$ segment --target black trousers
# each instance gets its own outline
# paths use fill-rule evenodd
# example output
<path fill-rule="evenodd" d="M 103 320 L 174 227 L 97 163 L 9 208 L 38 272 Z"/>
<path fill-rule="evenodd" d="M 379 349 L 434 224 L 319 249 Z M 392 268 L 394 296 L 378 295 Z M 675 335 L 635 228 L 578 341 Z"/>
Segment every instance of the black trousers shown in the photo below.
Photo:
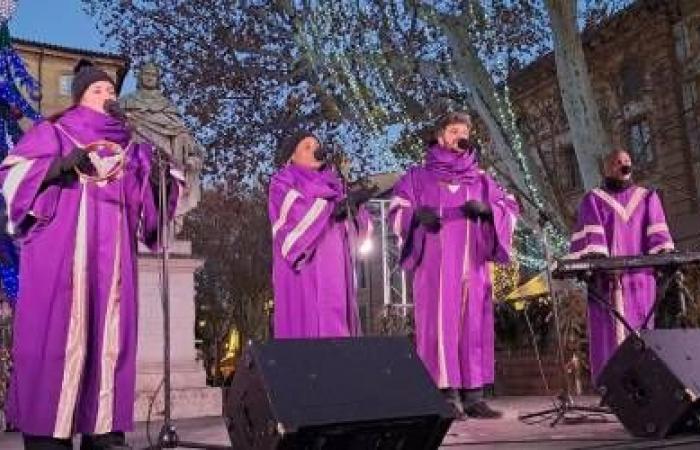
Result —
<path fill-rule="evenodd" d="M 80 450 L 107 450 L 114 446 L 126 446 L 125 434 L 122 432 L 112 432 L 107 434 L 97 435 L 82 435 Z M 72 439 L 61 439 L 44 436 L 36 436 L 24 434 L 23 437 L 25 450 L 58 450 L 73 449 Z"/>

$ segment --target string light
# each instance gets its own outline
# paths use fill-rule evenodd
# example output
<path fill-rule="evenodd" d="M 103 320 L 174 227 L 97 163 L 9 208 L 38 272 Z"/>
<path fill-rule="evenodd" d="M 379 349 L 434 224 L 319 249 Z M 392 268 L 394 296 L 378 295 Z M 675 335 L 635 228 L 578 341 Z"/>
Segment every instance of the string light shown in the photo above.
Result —
<path fill-rule="evenodd" d="M 13 16 L 16 9 L 16 0 L 0 0 L 0 21 L 7 23 L 6 22 Z"/>
<path fill-rule="evenodd" d="M 500 300 L 504 298 L 518 286 L 520 275 L 520 268 L 517 261 L 514 261 L 507 265 L 495 265 L 493 269 L 493 280 L 492 284 L 493 288 L 493 295 L 495 299 Z"/>
<path fill-rule="evenodd" d="M 19 288 L 18 269 L 19 263 L 17 250 L 13 242 L 9 238 L 4 238 L 0 245 L 0 250 L 2 255 L 0 258 L 0 284 L 5 295 L 12 305 L 16 302 Z"/>
<path fill-rule="evenodd" d="M 380 13 L 386 19 L 390 19 L 388 11 L 353 2 L 337 1 L 330 7 L 312 6 L 305 36 L 297 36 L 297 41 L 304 52 L 311 59 L 321 84 L 335 86 L 332 94 L 338 96 L 351 110 L 367 134 L 374 136 L 384 132 L 385 123 L 392 110 L 401 112 L 399 96 L 406 93 L 397 93 L 391 82 L 395 77 L 375 29 L 362 29 L 364 59 L 371 59 L 373 64 L 362 65 L 362 74 L 356 73 L 348 55 L 354 55 L 351 40 L 356 34 L 349 28 L 361 26 L 365 18 L 371 19 Z M 494 60 L 489 68 L 496 81 L 501 81 L 504 88 L 494 92 L 497 119 L 504 130 L 512 156 L 521 172 L 523 181 L 538 210 L 546 209 L 546 204 L 530 169 L 531 164 L 526 153 L 525 143 L 519 131 L 507 81 L 508 69 L 503 51 L 497 48 Z M 525 227 L 518 226 L 515 238 L 515 259 L 520 267 L 532 270 L 540 270 L 545 267 L 541 239 Z M 468 13 L 472 19 L 484 25 L 471 28 L 477 42 L 490 42 L 494 40 L 496 31 L 484 8 L 475 8 L 472 3 Z M 563 232 L 548 224 L 545 228 L 555 256 L 564 253 L 569 245 Z M 402 133 L 413 133 L 423 125 L 408 122 L 408 115 L 400 115 L 398 120 Z M 457 81 L 453 70 L 447 69 L 447 82 L 460 90 L 468 89 Z M 431 9 L 428 18 L 436 24 L 439 20 Z M 483 46 L 476 51 L 483 60 L 487 52 Z M 420 100 L 422 95 L 416 91 L 416 100 Z M 364 90 L 359 86 L 361 78 Z"/>
<path fill-rule="evenodd" d="M 7 22 L 14 12 L 17 2 L 0 0 L 0 18 L 3 22 L 0 26 L 0 159 L 4 159 L 9 149 L 17 143 L 23 133 L 19 125 L 19 119 L 23 116 L 33 121 L 38 121 L 41 117 L 19 89 L 24 89 L 31 100 L 38 101 L 42 95 L 39 83 L 31 76 L 22 60 L 13 48 Z M 0 235 L 0 286 L 5 296 L 12 305 L 16 302 L 19 289 L 19 265 L 17 248 L 10 238 L 5 235 Z"/>
<path fill-rule="evenodd" d="M 26 90 L 32 100 L 38 100 L 41 95 L 40 85 L 29 73 L 24 63 L 12 46 L 11 40 L 7 23 L 0 25 L 0 158 L 4 158 L 11 146 L 17 143 L 22 133 L 18 123 L 19 117 L 24 116 L 33 121 L 39 120 L 41 116 L 23 95 L 18 86 Z"/>

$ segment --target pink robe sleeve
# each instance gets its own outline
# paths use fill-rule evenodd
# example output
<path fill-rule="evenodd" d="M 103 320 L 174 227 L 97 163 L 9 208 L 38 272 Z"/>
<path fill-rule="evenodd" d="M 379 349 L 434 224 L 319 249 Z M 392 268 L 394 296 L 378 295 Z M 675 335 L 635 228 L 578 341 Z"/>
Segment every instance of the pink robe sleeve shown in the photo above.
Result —
<path fill-rule="evenodd" d="M 489 196 L 489 202 L 493 212 L 493 222 L 492 226 L 493 232 L 493 249 L 491 255 L 488 256 L 488 260 L 494 262 L 502 264 L 507 264 L 510 260 L 512 255 L 513 239 L 515 229 L 519 213 L 519 206 L 514 196 L 508 193 L 489 176 L 487 176 L 487 181 Z"/>
<path fill-rule="evenodd" d="M 61 145 L 55 130 L 49 122 L 45 121 L 40 123 L 29 130 L 6 158 L 2 162 L 0 166 L 0 179 L 7 212 L 7 230 L 9 234 L 21 238 L 27 235 L 32 228 L 43 223 L 47 223 L 53 219 L 61 187 L 54 185 L 47 186 L 42 189 L 42 183 L 52 163 L 61 153 Z"/>
<path fill-rule="evenodd" d="M 601 216 L 595 199 L 595 195 L 589 192 L 583 198 L 579 206 L 577 214 L 577 221 L 571 237 L 570 252 L 567 258 L 572 259 L 577 259 L 595 254 L 610 256 L 608 244 Z"/>
<path fill-rule="evenodd" d="M 644 240 L 646 253 L 651 254 L 656 254 L 665 251 L 673 251 L 675 248 L 666 219 L 663 207 L 660 199 L 656 191 L 651 191 L 648 197 L 647 206 L 647 212 L 646 229 L 644 230 L 645 236 Z"/>
<path fill-rule="evenodd" d="M 270 185 L 269 196 L 269 215 L 272 225 L 273 246 L 279 253 L 292 267 L 297 268 L 307 259 L 312 256 L 319 238 L 329 225 L 330 217 L 334 207 L 334 202 L 321 198 L 306 198 L 298 191 L 273 177 Z"/>
<path fill-rule="evenodd" d="M 393 189 L 392 197 L 389 208 L 389 223 L 393 233 L 397 236 L 400 255 L 400 265 L 407 270 L 413 270 L 419 265 L 422 258 L 425 231 L 423 227 L 418 227 L 414 216 L 419 206 L 413 183 L 414 172 L 410 169 L 396 184 Z"/>
<path fill-rule="evenodd" d="M 137 155 L 143 176 L 141 180 L 141 216 L 140 239 L 150 250 L 156 251 L 162 247 L 159 238 L 159 229 L 162 222 L 158 194 L 149 181 L 150 173 L 153 168 L 151 163 L 152 147 L 147 144 L 137 144 Z M 169 173 L 165 175 L 170 178 L 168 182 L 170 187 L 166 201 L 166 216 L 168 220 L 172 220 L 175 214 L 180 194 L 184 188 L 185 178 L 181 170 L 171 167 Z"/>

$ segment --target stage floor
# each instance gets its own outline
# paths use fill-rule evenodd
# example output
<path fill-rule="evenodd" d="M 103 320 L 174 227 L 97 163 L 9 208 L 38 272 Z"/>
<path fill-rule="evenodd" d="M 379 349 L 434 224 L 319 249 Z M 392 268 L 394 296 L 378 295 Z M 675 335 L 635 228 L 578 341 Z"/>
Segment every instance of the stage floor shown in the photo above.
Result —
<path fill-rule="evenodd" d="M 629 436 L 613 416 L 590 417 L 584 423 L 566 423 L 553 427 L 549 426 L 549 420 L 540 423 L 528 425 L 521 422 L 517 418 L 519 414 L 542 410 L 551 406 L 552 400 L 546 397 L 504 397 L 490 400 L 493 406 L 504 411 L 506 416 L 498 420 L 469 420 L 454 423 L 445 439 L 441 448 L 447 450 L 472 449 L 580 449 L 681 448 L 700 448 L 700 436 L 685 436 L 663 441 L 652 441 L 635 439 Z M 181 440 L 218 445 L 230 445 L 222 418 L 202 418 L 176 421 L 177 430 Z M 128 435 L 129 443 L 137 450 L 148 446 L 146 423 L 139 423 L 135 432 Z M 0 449 L 13 450 L 22 448 L 20 436 L 16 433 L 0 433 Z M 597 401 L 593 396 L 577 400 L 580 405 L 595 405 Z M 155 439 L 160 428 L 160 423 L 151 424 L 151 436 Z"/>

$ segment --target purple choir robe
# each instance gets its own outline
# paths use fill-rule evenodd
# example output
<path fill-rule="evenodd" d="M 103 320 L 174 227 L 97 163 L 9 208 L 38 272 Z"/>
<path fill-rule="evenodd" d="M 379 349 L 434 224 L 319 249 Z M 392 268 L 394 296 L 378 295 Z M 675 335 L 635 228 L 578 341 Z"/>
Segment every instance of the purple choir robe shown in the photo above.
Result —
<path fill-rule="evenodd" d="M 614 192 L 601 188 L 593 189 L 584 196 L 578 209 L 577 225 L 571 238 L 571 253 L 567 256 L 574 259 L 596 254 L 608 256 L 630 256 L 656 253 L 673 250 L 674 246 L 659 197 L 655 191 L 638 186 L 632 186 L 620 192 Z M 604 301 L 608 301 L 629 323 L 634 330 L 639 329 L 655 300 L 656 287 L 653 269 L 640 269 L 617 276 L 599 276 L 590 288 L 595 290 Z M 588 304 L 589 346 L 591 375 L 595 381 L 608 360 L 626 336 L 626 330 L 607 309 L 590 298 Z M 653 327 L 653 318 L 648 325 Z"/>
<path fill-rule="evenodd" d="M 133 429 L 133 420 L 137 334 L 137 235 L 153 250 L 157 245 L 158 207 L 148 180 L 152 150 L 149 145 L 130 143 L 130 133 L 121 122 L 85 107 L 77 106 L 66 111 L 55 123 L 43 121 L 29 130 L 0 166 L 0 181 L 7 206 L 8 230 L 20 241 L 20 273 L 19 296 L 14 316 L 13 366 L 6 409 L 9 422 L 27 434 L 68 438 L 77 433 L 99 434 Z M 67 154 L 75 147 L 104 139 L 120 144 L 126 151 L 125 164 L 121 175 L 107 182 L 78 181 L 41 187 L 47 171 L 57 156 Z M 169 207 L 173 213 L 179 190 L 179 185 L 170 192 Z"/>
<path fill-rule="evenodd" d="M 417 351 L 436 384 L 440 388 L 479 388 L 494 382 L 494 330 L 490 262 L 507 263 L 510 258 L 513 234 L 519 210 L 514 197 L 508 194 L 487 174 L 479 169 L 473 153 L 460 154 L 434 145 L 429 149 L 425 165 L 411 168 L 395 186 L 390 207 L 390 222 L 399 240 L 402 266 L 413 271 L 413 289 Z M 479 200 L 489 205 L 493 211 L 493 223 L 483 220 L 468 220 L 459 208 L 469 200 Z M 415 220 L 415 212 L 422 206 L 432 207 L 439 213 L 442 225 L 438 233 L 429 232 Z"/>
<path fill-rule="evenodd" d="M 273 248 L 274 328 L 274 338 L 309 338 L 357 336 L 360 332 L 359 317 L 356 296 L 354 257 L 360 239 L 367 239 L 370 228 L 367 212 L 362 209 L 356 218 L 357 226 L 347 221 L 338 222 L 330 216 L 337 203 L 345 197 L 341 181 L 333 170 L 327 169 L 317 171 L 289 163 L 272 177 L 269 189 L 269 215 L 272 226 Z"/>

